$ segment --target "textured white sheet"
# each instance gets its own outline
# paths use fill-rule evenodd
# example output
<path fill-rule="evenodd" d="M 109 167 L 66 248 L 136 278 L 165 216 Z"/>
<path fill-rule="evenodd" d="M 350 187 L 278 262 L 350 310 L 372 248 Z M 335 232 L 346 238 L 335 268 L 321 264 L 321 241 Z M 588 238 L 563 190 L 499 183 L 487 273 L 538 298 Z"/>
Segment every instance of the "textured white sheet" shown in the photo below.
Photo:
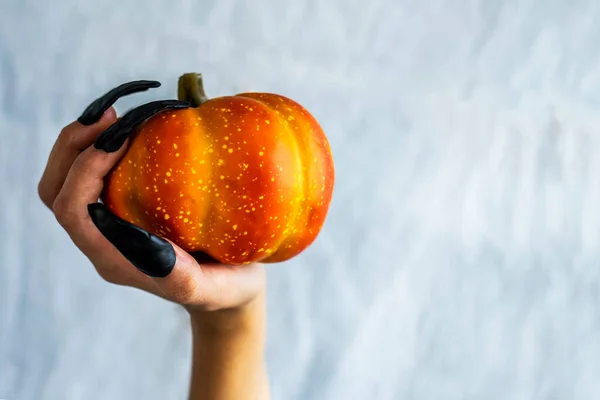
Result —
<path fill-rule="evenodd" d="M 173 97 L 180 72 L 202 71 L 211 97 L 251 90 L 279 92 L 298 100 L 316 115 L 330 138 L 337 166 L 336 192 L 326 227 L 314 247 L 290 263 L 270 267 L 268 361 L 274 399 L 529 400 L 535 399 L 592 400 L 600 398 L 599 251 L 600 227 L 600 75 L 600 3 L 593 1 L 464 0 L 190 1 L 88 1 L 0 0 L 0 397 L 12 400 L 138 399 L 183 399 L 187 390 L 190 345 L 187 319 L 176 307 L 133 290 L 110 286 L 100 280 L 38 200 L 35 187 L 58 129 L 76 117 L 91 100 L 116 84 L 133 79 L 159 79 L 162 88 L 119 101 L 119 112 L 151 99 Z"/>

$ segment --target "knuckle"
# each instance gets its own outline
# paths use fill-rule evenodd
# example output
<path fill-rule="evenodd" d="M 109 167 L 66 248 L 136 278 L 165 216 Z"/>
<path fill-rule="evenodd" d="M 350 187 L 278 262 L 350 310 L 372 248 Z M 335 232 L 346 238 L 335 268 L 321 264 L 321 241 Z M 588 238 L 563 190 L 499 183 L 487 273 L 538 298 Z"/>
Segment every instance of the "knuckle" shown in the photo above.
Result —
<path fill-rule="evenodd" d="M 74 131 L 73 126 L 69 125 L 66 125 L 60 132 L 57 141 L 63 145 L 68 146 L 73 146 L 76 142 L 77 136 Z"/>
<path fill-rule="evenodd" d="M 53 203 L 53 199 L 51 195 L 47 186 L 43 180 L 41 180 L 38 184 L 37 189 L 38 195 L 41 200 L 48 208 L 52 209 Z"/>
<path fill-rule="evenodd" d="M 89 153 L 84 152 L 79 155 L 75 160 L 71 168 L 78 172 L 83 174 L 87 174 L 91 172 L 92 169 L 91 162 L 89 155 Z"/>
<path fill-rule="evenodd" d="M 121 281 L 119 274 L 114 270 L 116 269 L 108 268 L 97 268 L 96 270 L 98 274 L 102 279 L 108 283 L 114 284 L 118 284 L 122 282 Z"/>
<path fill-rule="evenodd" d="M 108 155 L 101 152 L 88 149 L 88 150 L 82 152 L 75 160 L 71 168 L 77 176 L 94 177 L 105 174 L 104 170 L 106 169 L 106 158 Z"/>
<path fill-rule="evenodd" d="M 93 134 L 93 132 L 88 129 L 82 128 L 74 123 L 64 127 L 59 134 L 56 142 L 59 148 L 68 148 L 77 150 L 81 151 L 88 147 L 91 143 L 95 137 Z"/>
<path fill-rule="evenodd" d="M 179 304 L 185 305 L 189 305 L 194 303 L 197 301 L 198 285 L 193 279 L 184 279 L 175 287 L 169 293 L 169 299 Z"/>
<path fill-rule="evenodd" d="M 61 226 L 67 230 L 71 228 L 75 225 L 76 219 L 76 215 L 72 207 L 70 207 L 70 201 L 64 196 L 58 195 L 52 204 L 52 210 L 57 220 Z"/>

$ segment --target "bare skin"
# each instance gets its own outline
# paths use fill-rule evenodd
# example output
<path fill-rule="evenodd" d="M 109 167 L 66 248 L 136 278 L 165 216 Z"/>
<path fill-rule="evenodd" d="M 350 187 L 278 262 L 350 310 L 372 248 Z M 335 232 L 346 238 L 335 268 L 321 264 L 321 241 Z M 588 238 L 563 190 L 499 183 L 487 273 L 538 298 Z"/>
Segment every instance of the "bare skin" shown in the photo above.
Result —
<path fill-rule="evenodd" d="M 76 246 L 87 256 L 102 279 L 114 284 L 135 287 L 181 305 L 189 312 L 193 337 L 192 369 L 189 400 L 262 400 L 270 398 L 264 356 L 266 316 L 265 311 L 265 292 L 266 280 L 264 268 L 259 264 L 238 267 L 213 264 L 199 264 L 195 258 L 172 243 L 177 259 L 171 273 L 163 278 L 150 277 L 133 266 L 102 234 L 91 219 L 86 206 L 97 201 L 103 188 L 103 178 L 125 153 L 128 141 L 116 152 L 107 153 L 92 146 L 96 138 L 118 119 L 115 111 L 111 106 L 97 122 L 87 126 L 77 121 L 66 126 L 61 132 L 50 154 L 46 168 L 38 186 L 39 196 L 69 235 Z"/>

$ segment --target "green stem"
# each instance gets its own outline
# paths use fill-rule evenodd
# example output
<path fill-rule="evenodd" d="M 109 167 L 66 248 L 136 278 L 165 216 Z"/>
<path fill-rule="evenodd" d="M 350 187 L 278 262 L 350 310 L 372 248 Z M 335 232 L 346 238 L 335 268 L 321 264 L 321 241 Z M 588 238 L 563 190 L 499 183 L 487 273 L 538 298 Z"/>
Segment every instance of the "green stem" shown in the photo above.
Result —
<path fill-rule="evenodd" d="M 186 73 L 179 78 L 178 85 L 178 100 L 187 101 L 191 102 L 193 107 L 197 107 L 208 100 L 208 98 L 204 91 L 202 76 L 200 73 Z"/>

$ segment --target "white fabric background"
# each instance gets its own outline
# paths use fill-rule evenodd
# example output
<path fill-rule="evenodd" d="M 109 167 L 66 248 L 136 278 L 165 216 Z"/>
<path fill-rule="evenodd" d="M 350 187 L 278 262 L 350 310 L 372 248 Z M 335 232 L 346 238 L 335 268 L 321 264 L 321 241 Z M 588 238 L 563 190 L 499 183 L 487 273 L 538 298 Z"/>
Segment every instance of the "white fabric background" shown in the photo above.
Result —
<path fill-rule="evenodd" d="M 190 340 L 186 316 L 177 307 L 140 292 L 104 284 L 37 198 L 36 185 L 59 128 L 76 118 L 89 102 L 115 85 L 133 79 L 159 79 L 163 87 L 116 103 L 119 113 L 148 100 L 174 97 L 178 75 L 191 71 L 203 72 L 210 97 L 249 90 L 278 92 L 300 101 L 319 119 L 330 140 L 336 161 L 337 179 L 333 204 L 323 232 L 311 249 L 289 263 L 269 267 L 268 363 L 274 399 L 530 400 L 535 399 L 594 400 L 600 398 L 600 156 L 600 3 L 593 0 L 442 0 L 150 1 L 0 0 L 0 397 L 12 400 L 138 399 L 185 399 L 188 384 Z"/>

